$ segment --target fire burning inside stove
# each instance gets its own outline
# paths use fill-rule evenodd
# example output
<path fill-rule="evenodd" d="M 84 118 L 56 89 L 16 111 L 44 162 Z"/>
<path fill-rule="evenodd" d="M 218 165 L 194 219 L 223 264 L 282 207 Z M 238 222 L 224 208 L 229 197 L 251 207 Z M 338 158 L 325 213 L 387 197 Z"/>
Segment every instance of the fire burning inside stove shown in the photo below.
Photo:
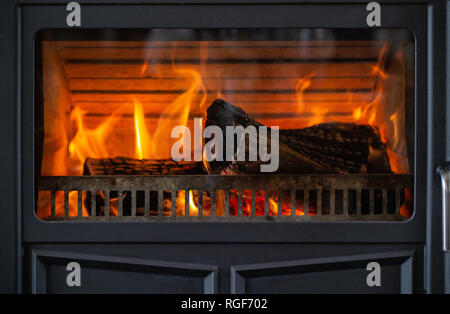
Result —
<path fill-rule="evenodd" d="M 324 30 L 298 30 L 295 39 L 281 40 L 270 31 L 260 30 L 262 37 L 248 38 L 257 31 L 225 32 L 182 30 L 149 30 L 145 41 L 107 40 L 44 40 L 40 43 L 42 60 L 42 117 L 37 123 L 37 133 L 41 135 L 36 157 L 40 167 L 36 213 L 40 219 L 103 216 L 266 216 L 357 216 L 358 221 L 363 215 L 385 217 L 391 214 L 403 219 L 411 216 L 413 208 L 412 178 L 413 134 L 410 89 L 414 46 L 410 38 L 401 32 L 406 39 L 359 40 L 339 39 L 320 38 Z M 207 126 L 217 126 L 225 133 L 226 126 L 257 127 L 279 127 L 278 151 L 279 165 L 274 173 L 260 173 L 261 160 L 207 160 L 204 147 L 215 138 L 203 135 Z M 137 177 L 149 184 L 122 186 L 116 189 L 99 184 L 80 188 L 78 181 Z M 173 161 L 172 150 L 177 141 L 190 145 L 191 151 L 185 160 Z M 207 186 L 206 179 L 246 181 L 245 177 L 261 179 L 248 180 L 249 186 L 231 184 Z M 205 181 L 205 186 L 177 187 L 175 183 L 190 178 L 195 182 Z M 191 132 L 173 136 L 173 129 L 182 125 Z M 249 146 L 249 137 L 237 135 L 236 142 Z M 160 40 L 167 34 L 181 40 Z M 54 183 L 67 179 L 75 185 Z M 199 41 L 186 38 L 202 36 Z M 265 180 L 259 189 L 257 180 Z M 153 186 L 158 178 L 162 185 Z M 225 155 L 226 140 L 221 149 Z M 233 143 L 234 158 L 238 154 Z M 215 154 L 220 144 L 216 141 Z M 293 182 L 305 184 L 297 187 Z"/>

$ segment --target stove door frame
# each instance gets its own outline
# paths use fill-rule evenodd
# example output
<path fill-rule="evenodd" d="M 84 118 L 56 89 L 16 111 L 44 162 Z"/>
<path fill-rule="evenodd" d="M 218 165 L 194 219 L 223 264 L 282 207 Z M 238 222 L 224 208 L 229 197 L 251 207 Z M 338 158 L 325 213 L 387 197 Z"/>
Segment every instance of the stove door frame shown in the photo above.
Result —
<path fill-rule="evenodd" d="M 34 100 L 35 82 L 34 78 L 35 64 L 35 36 L 39 30 L 46 28 L 67 28 L 65 5 L 47 5 L 44 11 L 39 5 L 22 6 L 22 112 L 21 120 L 22 140 L 22 190 L 23 238 L 25 242 L 234 242 L 283 242 L 334 243 L 339 242 L 366 243 L 425 243 L 426 188 L 427 176 L 425 167 L 416 167 L 427 163 L 427 119 L 417 117 L 427 117 L 427 101 L 426 94 L 427 74 L 428 34 L 426 5 L 408 5 L 384 4 L 382 8 L 382 28 L 407 28 L 416 38 L 415 91 L 415 113 L 416 117 L 415 140 L 415 210 L 412 218 L 404 222 L 276 222 L 210 222 L 126 222 L 114 223 L 92 222 L 41 222 L 34 214 L 34 119 Z M 164 5 L 157 4 L 144 6 L 134 5 L 82 5 L 82 28 L 205 28 L 234 27 L 253 28 L 257 27 L 352 28 L 367 28 L 365 4 L 269 4 Z"/>

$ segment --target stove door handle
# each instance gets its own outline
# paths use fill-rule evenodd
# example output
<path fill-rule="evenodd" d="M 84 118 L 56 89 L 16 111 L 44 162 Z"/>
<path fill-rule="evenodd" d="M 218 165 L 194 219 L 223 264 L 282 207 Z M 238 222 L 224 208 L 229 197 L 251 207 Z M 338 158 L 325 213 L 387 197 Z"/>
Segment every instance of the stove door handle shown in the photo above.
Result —
<path fill-rule="evenodd" d="M 450 225 L 450 161 L 442 164 L 437 167 L 437 172 L 439 176 L 440 174 L 441 179 L 442 189 L 442 216 L 443 226 L 442 224 L 443 230 L 443 252 L 450 252 L 450 229 L 449 231 Z"/>

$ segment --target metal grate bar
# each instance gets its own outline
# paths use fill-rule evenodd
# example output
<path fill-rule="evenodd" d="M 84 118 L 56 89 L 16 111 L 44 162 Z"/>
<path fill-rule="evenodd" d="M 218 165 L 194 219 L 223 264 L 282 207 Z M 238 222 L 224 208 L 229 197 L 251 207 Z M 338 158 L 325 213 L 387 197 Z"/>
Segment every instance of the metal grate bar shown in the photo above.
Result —
<path fill-rule="evenodd" d="M 374 189 L 370 189 L 369 192 L 369 215 L 374 215 L 374 211 L 375 195 L 375 191 Z"/>
<path fill-rule="evenodd" d="M 385 215 L 387 214 L 388 210 L 387 211 L 388 202 L 387 189 L 383 188 L 385 189 L 382 189 L 382 214 Z"/>
<path fill-rule="evenodd" d="M 238 216 L 243 216 L 243 192 L 242 190 L 238 190 Z"/>
<path fill-rule="evenodd" d="M 78 212 L 78 217 L 82 217 L 83 213 L 82 198 L 82 194 L 83 192 L 79 190 L 80 191 L 77 191 L 78 200 L 77 204 Z"/>
<path fill-rule="evenodd" d="M 336 190 L 332 189 L 330 191 L 330 216 L 334 216 L 336 211 L 336 207 L 335 203 L 336 203 L 335 195 L 335 191 Z M 344 199 L 345 201 L 345 197 L 344 195 Z"/>
<path fill-rule="evenodd" d="M 400 211 L 404 189 L 413 189 L 413 175 L 295 175 L 247 176 L 208 176 L 195 175 L 191 176 L 118 176 L 40 177 L 38 191 L 50 192 L 50 220 L 69 220 L 150 219 L 154 220 L 175 218 L 182 202 L 182 190 L 184 194 L 184 203 L 185 217 L 178 219 L 191 220 L 201 219 L 210 220 L 216 219 L 220 201 L 220 210 L 224 209 L 224 217 L 230 217 L 230 200 L 232 191 L 238 191 L 233 200 L 237 197 L 237 213 L 230 220 L 249 221 L 249 217 L 244 216 L 244 193 L 252 196 L 248 201 L 251 205 L 251 217 L 257 221 L 267 219 L 271 214 L 270 208 L 278 205 L 278 214 L 269 219 L 294 221 L 311 220 L 325 221 L 350 220 L 403 220 Z M 296 215 L 297 203 L 303 192 L 304 215 Z M 191 202 L 197 205 L 198 213 L 190 216 Z M 291 215 L 284 215 L 283 210 L 283 203 L 291 208 Z M 171 200 L 171 216 L 164 215 L 164 208 L 169 205 Z M 205 199 L 210 196 L 207 190 L 211 190 L 211 206 L 209 200 L 205 210 Z M 83 217 L 83 208 L 86 206 L 91 215 Z M 152 205 L 157 203 L 158 215 L 154 215 Z M 85 192 L 90 192 L 90 199 L 83 200 Z M 61 201 L 64 196 L 64 208 L 56 207 Z M 70 213 L 73 207 L 78 209 L 76 216 Z M 317 206 L 315 215 L 310 215 L 313 206 Z M 77 192 L 77 199 L 68 194 L 72 192 Z M 263 216 L 256 216 L 257 211 L 265 212 Z M 154 195 L 157 190 L 158 200 L 153 200 Z M 323 208 L 329 206 L 329 211 L 325 212 Z M 164 199 L 165 194 L 169 197 L 166 203 Z M 377 190 L 382 194 L 376 197 Z M 201 186 L 207 189 L 197 189 Z"/>
<path fill-rule="evenodd" d="M 105 189 L 104 192 L 104 197 L 105 201 L 104 210 L 105 216 L 108 217 L 110 216 L 110 190 Z"/>
<path fill-rule="evenodd" d="M 356 191 L 356 216 L 359 217 L 361 216 L 361 197 L 362 191 L 359 187 Z"/>
<path fill-rule="evenodd" d="M 51 192 L 51 217 L 55 217 L 56 216 L 55 213 L 55 192 L 53 189 Z"/>
<path fill-rule="evenodd" d="M 190 190 L 186 189 L 185 191 L 184 189 L 185 195 L 184 204 L 185 206 L 184 210 L 185 214 L 185 216 L 190 216 L 190 198 L 191 198 L 190 194 Z"/>
<path fill-rule="evenodd" d="M 64 193 L 64 217 L 69 217 L 69 191 L 65 190 Z"/>
<path fill-rule="evenodd" d="M 176 189 L 175 191 L 171 191 L 171 213 L 172 217 L 176 217 L 177 216 L 176 213 L 176 204 L 177 194 Z"/>
<path fill-rule="evenodd" d="M 304 191 L 304 215 L 307 216 L 309 215 L 309 191 L 310 190 L 306 189 Z"/>
<path fill-rule="evenodd" d="M 216 198 L 217 191 L 215 190 L 213 190 L 211 196 L 211 203 L 212 201 L 211 207 L 212 217 L 216 217 L 216 200 L 217 196 Z"/>
<path fill-rule="evenodd" d="M 319 215 L 323 215 L 323 209 L 322 198 L 323 190 L 321 189 L 319 190 L 317 190 L 317 197 L 316 210 L 316 214 Z"/>
<path fill-rule="evenodd" d="M 91 217 L 96 216 L 96 192 L 95 190 L 91 190 Z"/>
<path fill-rule="evenodd" d="M 163 216 L 163 190 L 158 190 L 158 216 Z"/>
<path fill-rule="evenodd" d="M 132 190 L 131 193 L 131 216 L 134 217 L 136 216 L 136 195 L 137 191 L 136 190 Z"/>
<path fill-rule="evenodd" d="M 225 199 L 224 210 L 224 216 L 228 217 L 229 215 L 230 217 L 230 196 L 229 189 L 225 189 L 224 192 Z"/>
<path fill-rule="evenodd" d="M 124 191 L 120 190 L 118 192 L 118 216 L 121 217 L 123 216 L 123 192 Z"/>
<path fill-rule="evenodd" d="M 266 190 L 264 192 L 264 214 L 265 216 L 269 216 L 269 210 L 270 212 L 269 205 L 269 199 L 270 197 L 269 192 L 270 191 Z"/>
<path fill-rule="evenodd" d="M 145 217 L 149 216 L 150 208 L 150 191 L 146 189 L 144 192 L 144 215 Z"/>
<path fill-rule="evenodd" d="M 348 217 L 350 213 L 350 205 L 349 200 L 350 190 L 348 189 L 343 189 L 342 192 L 342 199 L 343 197 L 342 204 L 342 214 L 346 217 Z"/>
<path fill-rule="evenodd" d="M 200 190 L 198 192 L 198 216 L 203 216 L 203 195 L 204 191 Z"/>

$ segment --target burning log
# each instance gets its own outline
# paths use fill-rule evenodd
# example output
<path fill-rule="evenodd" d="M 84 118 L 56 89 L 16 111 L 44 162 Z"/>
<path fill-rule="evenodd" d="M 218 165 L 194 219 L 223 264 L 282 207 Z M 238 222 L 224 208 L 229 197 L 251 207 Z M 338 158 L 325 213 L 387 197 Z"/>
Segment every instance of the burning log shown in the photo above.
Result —
<path fill-rule="evenodd" d="M 270 154 L 278 154 L 279 162 L 277 173 L 391 173 L 390 165 L 385 145 L 381 141 L 378 130 L 368 125 L 359 125 L 351 123 L 324 123 L 301 129 L 285 129 L 279 130 L 279 150 Z M 98 159 L 89 158 L 85 160 L 84 175 L 164 175 L 205 174 L 201 161 L 183 161 L 177 162 L 170 159 L 158 160 L 140 160 L 122 157 Z M 207 111 L 207 117 L 206 126 L 214 125 L 219 127 L 225 135 L 227 126 L 241 126 L 245 128 L 253 126 L 257 129 L 263 125 L 246 114 L 243 110 L 220 99 L 216 99 Z M 245 161 L 211 161 L 209 165 L 212 173 L 240 173 L 245 174 L 260 173 L 262 160 L 250 161 L 246 155 Z M 234 143 L 232 150 L 236 156 L 238 143 L 244 142 L 248 156 L 248 138 L 243 139 L 244 133 Z M 266 136 L 267 144 L 271 146 L 270 127 Z M 223 152 L 226 151 L 229 141 L 223 141 Z"/>
<path fill-rule="evenodd" d="M 172 175 L 203 174 L 202 162 L 195 162 L 183 161 L 177 162 L 169 159 L 165 160 L 140 160 L 123 157 L 117 157 L 113 158 L 105 158 L 101 159 L 87 158 L 84 164 L 84 175 Z M 130 215 L 131 209 L 131 194 L 125 191 L 123 194 L 123 213 L 125 216 Z M 136 198 L 137 215 L 143 215 L 145 199 L 143 194 L 137 193 Z M 117 215 L 117 192 L 111 192 L 110 199 L 110 215 Z M 96 202 L 97 206 L 96 211 L 97 215 L 103 216 L 105 197 L 101 194 L 96 196 Z M 154 209 L 156 206 L 157 192 L 152 191 L 150 206 Z M 164 192 L 164 207 L 170 208 L 172 204 L 165 204 L 171 201 L 167 199 L 166 192 Z M 90 211 L 90 202 L 86 201 L 85 206 Z"/>
<path fill-rule="evenodd" d="M 123 157 L 117 157 L 113 158 L 101 158 L 103 159 L 86 158 L 84 165 L 84 175 L 171 175 L 194 174 L 204 174 L 202 162 L 190 161 L 181 161 L 177 162 L 171 159 L 153 160 L 145 159 L 141 160 Z"/>
<path fill-rule="evenodd" d="M 381 141 L 378 130 L 368 125 L 360 125 L 349 123 L 324 123 L 301 129 L 283 129 L 279 131 L 279 167 L 277 173 L 391 173 L 390 165 L 385 146 Z M 215 125 L 221 128 L 225 135 L 227 126 L 241 126 L 245 128 L 249 126 L 259 127 L 264 126 L 249 116 L 241 109 L 228 103 L 221 99 L 216 99 L 207 111 L 207 117 L 206 126 Z M 211 172 L 216 173 L 259 173 L 262 161 L 214 161 L 210 162 Z M 268 146 L 270 146 L 270 130 L 267 136 Z M 226 151 L 226 140 L 222 151 Z M 248 148 L 248 139 L 246 139 L 246 148 Z M 236 144 L 243 140 L 238 138 Z M 236 153 L 236 145 L 232 149 Z"/>
<path fill-rule="evenodd" d="M 140 160 L 123 157 L 116 157 L 114 158 L 104 158 L 100 159 L 90 158 L 86 159 L 84 165 L 84 175 L 171 175 L 204 174 L 202 162 L 195 162 L 183 161 L 177 162 L 169 159 L 159 160 Z M 124 190 L 123 197 L 123 214 L 129 217 L 131 210 L 131 194 Z M 117 215 L 117 209 L 118 195 L 115 191 L 110 194 L 110 214 L 114 216 Z M 103 215 L 105 199 L 104 195 L 100 193 L 96 197 L 96 215 Z M 137 193 L 136 198 L 137 215 L 143 215 L 145 201 L 143 193 Z M 155 209 L 158 195 L 156 191 L 151 191 L 150 207 Z M 164 208 L 171 208 L 171 202 L 168 193 L 164 191 Z M 86 200 L 85 205 L 89 212 L 91 209 L 91 204 Z"/>

